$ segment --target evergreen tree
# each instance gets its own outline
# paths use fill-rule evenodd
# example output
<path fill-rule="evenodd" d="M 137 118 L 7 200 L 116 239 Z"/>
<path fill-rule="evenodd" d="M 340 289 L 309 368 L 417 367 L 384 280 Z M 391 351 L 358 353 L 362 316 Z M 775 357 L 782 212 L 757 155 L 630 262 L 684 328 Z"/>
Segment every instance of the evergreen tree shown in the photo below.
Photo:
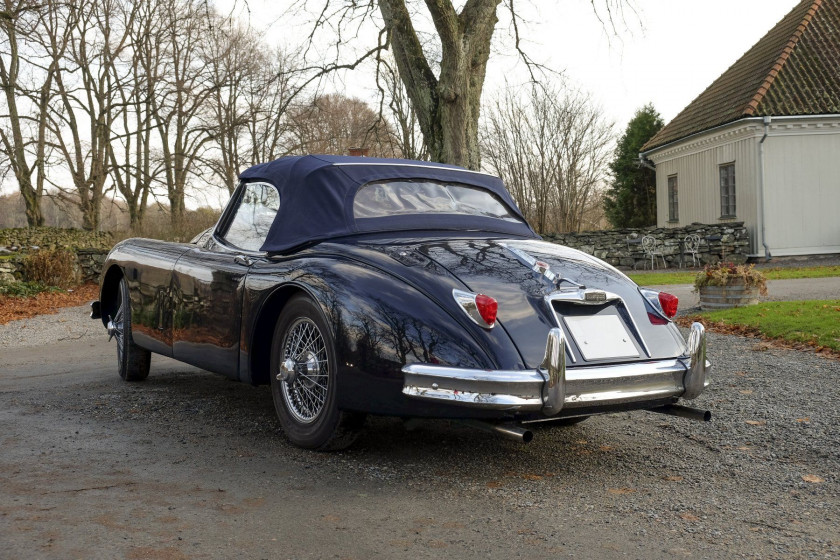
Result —
<path fill-rule="evenodd" d="M 629 123 L 617 146 L 614 159 L 609 165 L 614 179 L 606 194 L 604 204 L 606 216 L 615 228 L 652 226 L 656 224 L 656 189 L 655 174 L 653 170 L 640 165 L 638 156 L 643 145 L 663 127 L 663 120 L 652 104 L 648 104 L 637 111 Z"/>

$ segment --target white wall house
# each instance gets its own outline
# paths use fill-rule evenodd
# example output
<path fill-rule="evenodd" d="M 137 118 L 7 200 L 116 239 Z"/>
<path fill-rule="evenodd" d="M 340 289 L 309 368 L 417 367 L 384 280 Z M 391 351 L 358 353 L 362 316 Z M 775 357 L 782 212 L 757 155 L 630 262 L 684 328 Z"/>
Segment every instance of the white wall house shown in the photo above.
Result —
<path fill-rule="evenodd" d="M 806 0 L 801 3 L 644 146 L 641 156 L 656 167 L 657 221 L 660 227 L 681 227 L 695 222 L 706 223 L 744 222 L 750 233 L 752 256 L 777 256 L 840 253 L 840 0 Z"/>

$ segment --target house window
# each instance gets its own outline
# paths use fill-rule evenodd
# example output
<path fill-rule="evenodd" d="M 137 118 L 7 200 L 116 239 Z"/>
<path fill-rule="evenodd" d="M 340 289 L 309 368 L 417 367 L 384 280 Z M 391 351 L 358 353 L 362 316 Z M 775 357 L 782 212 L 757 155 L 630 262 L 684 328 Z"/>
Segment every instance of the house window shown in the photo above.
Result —
<path fill-rule="evenodd" d="M 731 163 L 720 166 L 719 170 L 720 180 L 721 216 L 721 218 L 728 218 L 736 216 L 736 202 L 735 179 L 735 164 Z"/>
<path fill-rule="evenodd" d="M 677 175 L 668 176 L 668 198 L 669 218 L 669 222 L 679 222 L 678 194 L 678 184 Z"/>

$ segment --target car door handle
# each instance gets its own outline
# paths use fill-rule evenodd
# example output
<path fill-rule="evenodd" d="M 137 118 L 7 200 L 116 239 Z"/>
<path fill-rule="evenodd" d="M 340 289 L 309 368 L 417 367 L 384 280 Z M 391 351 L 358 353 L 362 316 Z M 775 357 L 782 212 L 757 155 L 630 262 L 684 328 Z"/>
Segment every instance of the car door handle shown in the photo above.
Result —
<path fill-rule="evenodd" d="M 249 257 L 244 255 L 236 255 L 234 258 L 234 262 L 241 265 L 249 267 L 253 264 L 253 260 Z"/>

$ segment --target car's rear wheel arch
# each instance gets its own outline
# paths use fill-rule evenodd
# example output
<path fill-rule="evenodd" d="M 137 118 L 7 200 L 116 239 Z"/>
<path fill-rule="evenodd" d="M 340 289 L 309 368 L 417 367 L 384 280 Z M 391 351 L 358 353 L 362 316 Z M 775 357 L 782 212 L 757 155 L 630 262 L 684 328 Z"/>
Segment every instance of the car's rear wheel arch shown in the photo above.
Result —
<path fill-rule="evenodd" d="M 294 296 L 302 294 L 312 295 L 300 285 L 288 284 L 279 287 L 272 292 L 261 307 L 251 335 L 249 364 L 252 384 L 257 385 L 270 384 L 269 376 L 272 341 L 275 327 L 283 309 Z"/>

